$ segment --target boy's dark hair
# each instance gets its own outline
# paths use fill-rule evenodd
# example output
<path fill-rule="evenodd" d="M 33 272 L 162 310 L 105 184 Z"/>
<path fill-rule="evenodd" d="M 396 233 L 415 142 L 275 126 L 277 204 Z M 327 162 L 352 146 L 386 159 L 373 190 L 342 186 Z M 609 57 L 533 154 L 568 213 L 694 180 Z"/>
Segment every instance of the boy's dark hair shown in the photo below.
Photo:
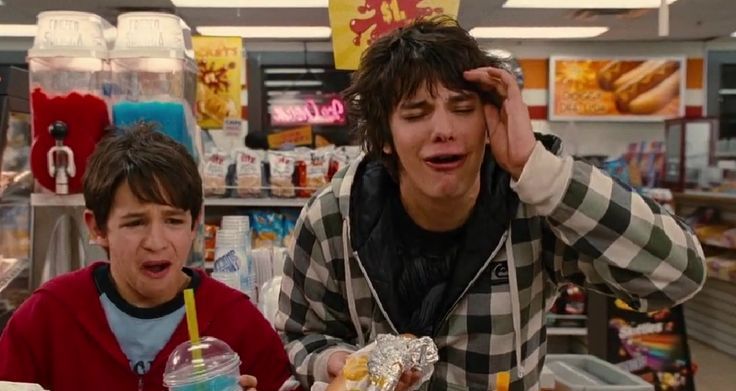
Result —
<path fill-rule="evenodd" d="M 104 232 L 107 228 L 107 222 L 114 198 L 117 190 L 122 183 L 127 182 L 133 194 L 143 202 L 168 205 L 190 212 L 192 217 L 192 229 L 203 204 L 202 180 L 196 163 L 185 147 L 166 135 L 155 130 L 154 126 L 148 123 L 139 123 L 125 130 L 119 131 L 112 131 L 100 141 L 90 158 L 83 178 L 85 203 L 87 208 L 93 212 L 97 225 Z"/>
<path fill-rule="evenodd" d="M 491 94 L 480 91 L 475 84 L 465 81 L 463 75 L 464 71 L 484 66 L 503 67 L 501 59 L 486 54 L 472 37 L 451 18 L 444 16 L 417 21 L 407 26 L 393 31 L 375 41 L 363 54 L 358 70 L 353 74 L 350 86 L 344 91 L 345 99 L 348 104 L 350 117 L 359 138 L 369 157 L 381 159 L 393 177 L 398 179 L 398 158 L 395 153 L 386 155 L 383 151 L 384 144 L 394 147 L 389 124 L 390 117 L 401 100 L 411 96 L 426 83 L 429 92 L 434 95 L 439 84 L 453 91 L 467 90 L 477 92 L 483 101 L 498 104 L 498 99 Z"/>

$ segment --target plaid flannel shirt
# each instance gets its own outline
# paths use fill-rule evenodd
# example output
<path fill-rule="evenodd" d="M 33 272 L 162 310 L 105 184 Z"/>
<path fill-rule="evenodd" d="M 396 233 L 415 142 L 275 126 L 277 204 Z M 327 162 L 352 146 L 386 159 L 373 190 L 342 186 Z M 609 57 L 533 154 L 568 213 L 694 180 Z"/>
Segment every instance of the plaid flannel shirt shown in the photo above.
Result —
<path fill-rule="evenodd" d="M 552 154 L 538 142 L 519 181 L 511 184 L 521 202 L 502 242 L 473 280 L 433 337 L 441 355 L 432 377 L 424 389 L 492 390 L 497 372 L 511 371 L 511 391 L 536 390 L 546 351 L 545 313 L 553 301 L 560 284 L 571 282 L 621 299 L 637 310 L 646 311 L 678 304 L 693 296 L 705 281 L 703 251 L 692 231 L 658 204 L 642 196 L 586 163 Z M 327 381 L 326 366 L 328 355 L 338 350 L 353 351 L 382 333 L 395 333 L 349 241 L 350 194 L 360 159 L 333 179 L 332 183 L 305 206 L 296 225 L 295 240 L 284 269 L 276 326 L 282 334 L 295 374 L 306 390 L 316 381 Z M 507 261 L 509 278 L 507 284 L 495 284 L 491 264 Z"/>

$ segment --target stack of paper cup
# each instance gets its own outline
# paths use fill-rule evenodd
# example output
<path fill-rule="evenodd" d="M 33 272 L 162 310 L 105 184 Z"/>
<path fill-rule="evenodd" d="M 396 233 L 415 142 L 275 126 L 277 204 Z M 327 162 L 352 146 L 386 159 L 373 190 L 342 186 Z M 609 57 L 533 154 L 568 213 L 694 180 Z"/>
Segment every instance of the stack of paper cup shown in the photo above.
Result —
<path fill-rule="evenodd" d="M 223 264 L 227 259 L 222 257 L 232 256 L 231 262 L 238 262 L 239 283 L 239 289 L 248 295 L 254 303 L 257 301 L 256 283 L 256 273 L 251 254 L 250 237 L 250 224 L 248 216 L 223 216 L 221 223 L 221 227 L 216 234 L 215 267 L 217 271 L 217 263 L 222 259 Z"/>

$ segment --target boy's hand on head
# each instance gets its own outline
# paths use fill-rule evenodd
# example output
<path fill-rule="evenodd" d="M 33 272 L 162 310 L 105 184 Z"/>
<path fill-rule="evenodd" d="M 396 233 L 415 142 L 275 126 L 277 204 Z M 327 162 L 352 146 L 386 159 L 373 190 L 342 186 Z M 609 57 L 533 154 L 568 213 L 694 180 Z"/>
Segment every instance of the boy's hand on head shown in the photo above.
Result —
<path fill-rule="evenodd" d="M 492 67 L 483 67 L 464 72 L 465 79 L 478 84 L 483 90 L 497 93 L 501 98 L 501 107 L 497 108 L 490 104 L 484 104 L 484 110 L 491 149 L 495 159 L 514 179 L 518 180 L 534 148 L 536 141 L 533 133 L 528 110 L 522 99 L 521 91 L 514 77 L 507 71 Z"/>

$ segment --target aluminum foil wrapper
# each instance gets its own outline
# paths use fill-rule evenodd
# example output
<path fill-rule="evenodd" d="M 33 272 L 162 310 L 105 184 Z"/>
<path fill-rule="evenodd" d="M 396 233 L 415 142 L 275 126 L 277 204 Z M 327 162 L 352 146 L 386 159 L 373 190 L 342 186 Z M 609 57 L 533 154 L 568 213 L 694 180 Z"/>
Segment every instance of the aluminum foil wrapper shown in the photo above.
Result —
<path fill-rule="evenodd" d="M 426 373 L 428 368 L 434 365 L 439 359 L 436 346 L 430 337 L 423 337 L 418 339 L 402 336 L 397 336 L 384 334 L 378 336 L 375 347 L 371 353 L 368 362 L 368 369 L 370 384 L 367 390 L 374 391 L 393 391 L 397 384 L 403 372 L 411 369 L 415 369 Z"/>

